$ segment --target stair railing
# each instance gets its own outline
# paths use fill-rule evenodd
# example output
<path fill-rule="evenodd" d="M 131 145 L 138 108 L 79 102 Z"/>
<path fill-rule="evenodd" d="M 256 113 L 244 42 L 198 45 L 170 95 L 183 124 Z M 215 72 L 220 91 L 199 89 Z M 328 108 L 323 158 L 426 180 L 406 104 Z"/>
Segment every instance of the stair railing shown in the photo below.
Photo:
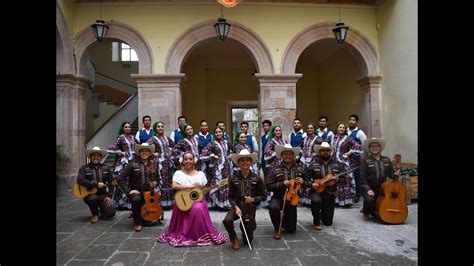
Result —
<path fill-rule="evenodd" d="M 99 146 L 103 149 L 107 149 L 110 144 L 114 142 L 118 135 L 118 131 L 120 126 L 123 122 L 128 121 L 131 123 L 137 118 L 138 114 L 138 92 L 136 92 L 108 119 L 104 123 L 104 124 L 100 127 L 86 140 L 85 144 L 86 148 L 89 147 Z"/>

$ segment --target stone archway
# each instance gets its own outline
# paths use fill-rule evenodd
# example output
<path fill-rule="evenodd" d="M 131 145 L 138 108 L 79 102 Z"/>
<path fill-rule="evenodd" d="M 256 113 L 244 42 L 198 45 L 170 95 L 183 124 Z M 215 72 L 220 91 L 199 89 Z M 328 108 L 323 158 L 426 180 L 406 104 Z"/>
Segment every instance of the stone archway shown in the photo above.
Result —
<path fill-rule="evenodd" d="M 360 71 L 363 75 L 355 81 L 362 88 L 363 96 L 363 110 L 361 116 L 366 123 L 362 128 L 369 137 L 381 137 L 380 110 L 380 86 L 382 77 L 379 73 L 378 60 L 378 54 L 373 44 L 362 33 L 350 26 L 346 40 L 346 43 L 355 48 L 350 50 Z M 334 39 L 334 35 L 332 31 L 335 23 L 331 22 L 325 22 L 316 24 L 306 28 L 295 36 L 286 48 L 282 58 L 281 71 L 282 74 L 295 74 L 296 67 L 299 57 L 306 48 L 317 41 L 325 39 Z"/>
<path fill-rule="evenodd" d="M 166 130 L 167 135 L 175 123 L 177 117 L 181 115 L 182 109 L 182 90 L 186 88 L 184 82 L 186 78 L 181 71 L 182 66 L 189 54 L 203 41 L 210 38 L 217 38 L 213 25 L 216 21 L 205 21 L 191 27 L 185 31 L 174 41 L 169 50 L 165 60 L 165 74 L 151 75 L 131 75 L 136 79 L 139 92 L 139 118 L 144 114 L 150 114 L 154 119 L 158 119 L 162 121 L 167 125 Z M 232 26 L 228 36 L 228 38 L 235 40 L 247 49 L 259 73 L 272 74 L 274 69 L 270 51 L 267 46 L 259 36 L 250 29 L 238 23 L 230 21 Z M 149 104 L 153 101 L 153 105 Z"/>
<path fill-rule="evenodd" d="M 216 34 L 213 26 L 216 21 L 205 21 L 192 27 L 187 30 L 176 39 L 169 50 L 165 63 L 165 73 L 170 74 L 179 74 L 183 63 L 185 61 L 186 57 L 199 42 L 209 38 L 216 38 Z M 233 39 L 237 41 L 247 48 L 250 53 L 258 72 L 262 74 L 270 74 L 274 73 L 274 69 L 271 54 L 267 46 L 259 36 L 250 29 L 236 22 L 228 21 L 232 25 L 227 38 Z"/>
<path fill-rule="evenodd" d="M 56 65 L 56 73 L 61 74 L 75 74 L 74 65 L 73 47 L 72 40 L 72 36 L 67 22 L 64 14 L 58 2 L 57 1 L 56 8 L 56 29 L 57 27 L 56 36 L 57 51 L 56 54 L 57 58 Z"/>
<path fill-rule="evenodd" d="M 114 38 L 125 42 L 131 46 L 136 52 L 139 59 L 139 74 L 153 74 L 153 57 L 151 48 L 142 35 L 135 29 L 128 25 L 116 21 L 110 22 L 106 22 L 109 27 L 107 38 Z M 84 75 L 85 71 L 85 64 L 84 53 L 90 45 L 96 42 L 96 40 L 92 33 L 90 27 L 86 27 L 79 32 L 76 36 L 75 49 L 76 47 L 76 66 L 78 70 L 78 73 Z"/>

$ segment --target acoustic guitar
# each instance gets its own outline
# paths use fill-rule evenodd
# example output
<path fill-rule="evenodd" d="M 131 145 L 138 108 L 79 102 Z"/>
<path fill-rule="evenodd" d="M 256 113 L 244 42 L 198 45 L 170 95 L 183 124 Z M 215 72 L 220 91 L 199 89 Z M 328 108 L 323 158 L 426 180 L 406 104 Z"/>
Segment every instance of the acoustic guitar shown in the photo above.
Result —
<path fill-rule="evenodd" d="M 88 189 L 87 187 L 79 185 L 78 183 L 75 183 L 73 187 L 73 193 L 76 198 L 81 199 L 85 198 L 86 197 L 91 194 L 95 194 L 96 193 L 98 189 L 95 187 Z"/>
<path fill-rule="evenodd" d="M 75 183 L 73 187 L 73 193 L 75 197 L 81 199 L 86 197 L 91 194 L 95 194 L 97 192 L 98 188 L 87 189 L 87 187 L 79 185 L 78 183 Z M 116 179 L 115 178 L 112 182 L 112 186 L 114 186 L 114 190 L 112 200 L 113 203 L 113 200 L 115 192 L 115 188 L 118 184 Z"/>
<path fill-rule="evenodd" d="M 174 198 L 176 206 L 182 211 L 187 211 L 191 209 L 193 205 L 196 201 L 200 201 L 203 199 L 204 195 L 205 194 L 214 188 L 223 186 L 228 184 L 228 179 L 223 179 L 223 180 L 214 185 L 201 189 L 196 187 L 196 188 L 180 190 L 175 193 L 175 198 Z"/>
<path fill-rule="evenodd" d="M 380 192 L 375 204 L 375 208 L 378 215 L 381 220 L 386 223 L 391 224 L 399 224 L 403 223 L 406 219 L 408 215 L 408 209 L 405 202 L 406 192 L 406 187 L 401 183 L 397 181 L 386 181 L 381 184 Z"/>
<path fill-rule="evenodd" d="M 158 219 L 162 216 L 163 212 L 163 211 L 159 203 L 160 197 L 159 193 L 155 192 L 153 187 L 150 191 L 146 191 L 143 195 L 144 199 L 144 203 L 141 210 L 141 217 L 145 220 L 150 222 Z M 150 172 L 155 173 L 156 173 L 157 167 L 157 163 L 155 162 L 151 162 L 149 168 L 150 166 Z"/>
<path fill-rule="evenodd" d="M 159 203 L 160 197 L 159 193 L 154 191 L 154 189 L 150 190 L 152 191 L 148 191 L 144 192 L 144 201 L 145 203 L 142 208 L 141 212 L 141 216 L 144 220 L 149 221 L 153 221 L 158 219 L 162 216 L 163 210 Z"/>

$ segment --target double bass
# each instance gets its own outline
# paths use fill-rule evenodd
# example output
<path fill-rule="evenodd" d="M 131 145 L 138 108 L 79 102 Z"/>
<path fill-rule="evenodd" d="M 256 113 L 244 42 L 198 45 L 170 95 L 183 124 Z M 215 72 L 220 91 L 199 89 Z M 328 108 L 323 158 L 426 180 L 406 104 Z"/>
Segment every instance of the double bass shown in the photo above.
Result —
<path fill-rule="evenodd" d="M 408 215 L 408 209 L 405 202 L 406 192 L 406 188 L 403 184 L 398 181 L 388 181 L 388 180 L 381 184 L 380 192 L 375 204 L 375 209 L 378 214 L 379 218 L 386 223 L 391 224 L 399 224 L 403 223 L 406 219 Z"/>

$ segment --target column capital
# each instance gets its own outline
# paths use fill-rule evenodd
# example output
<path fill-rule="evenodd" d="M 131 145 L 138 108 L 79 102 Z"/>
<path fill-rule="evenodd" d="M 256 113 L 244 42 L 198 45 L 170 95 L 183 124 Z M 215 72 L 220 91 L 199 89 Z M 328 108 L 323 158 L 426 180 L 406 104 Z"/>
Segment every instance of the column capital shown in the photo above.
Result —
<path fill-rule="evenodd" d="M 179 84 L 186 81 L 186 75 L 184 74 L 131 74 L 131 77 L 135 79 L 138 85 L 139 84 L 152 84 L 155 86 L 159 86 L 162 84 L 166 86 L 167 86 L 174 83 L 175 84 Z"/>
<path fill-rule="evenodd" d="M 363 88 L 365 88 L 371 85 L 375 85 L 380 87 L 383 77 L 383 75 L 368 75 L 356 79 L 355 82 L 360 86 Z"/>
<path fill-rule="evenodd" d="M 56 77 L 56 83 L 67 83 L 77 85 L 75 84 L 80 85 L 80 87 L 88 88 L 92 83 L 93 82 L 86 77 L 81 75 L 67 74 L 57 74 Z"/>
<path fill-rule="evenodd" d="M 254 77 L 260 84 L 265 83 L 281 84 L 281 86 L 287 86 L 293 84 L 293 85 L 302 77 L 302 73 L 292 74 L 265 74 L 255 73 Z"/>

